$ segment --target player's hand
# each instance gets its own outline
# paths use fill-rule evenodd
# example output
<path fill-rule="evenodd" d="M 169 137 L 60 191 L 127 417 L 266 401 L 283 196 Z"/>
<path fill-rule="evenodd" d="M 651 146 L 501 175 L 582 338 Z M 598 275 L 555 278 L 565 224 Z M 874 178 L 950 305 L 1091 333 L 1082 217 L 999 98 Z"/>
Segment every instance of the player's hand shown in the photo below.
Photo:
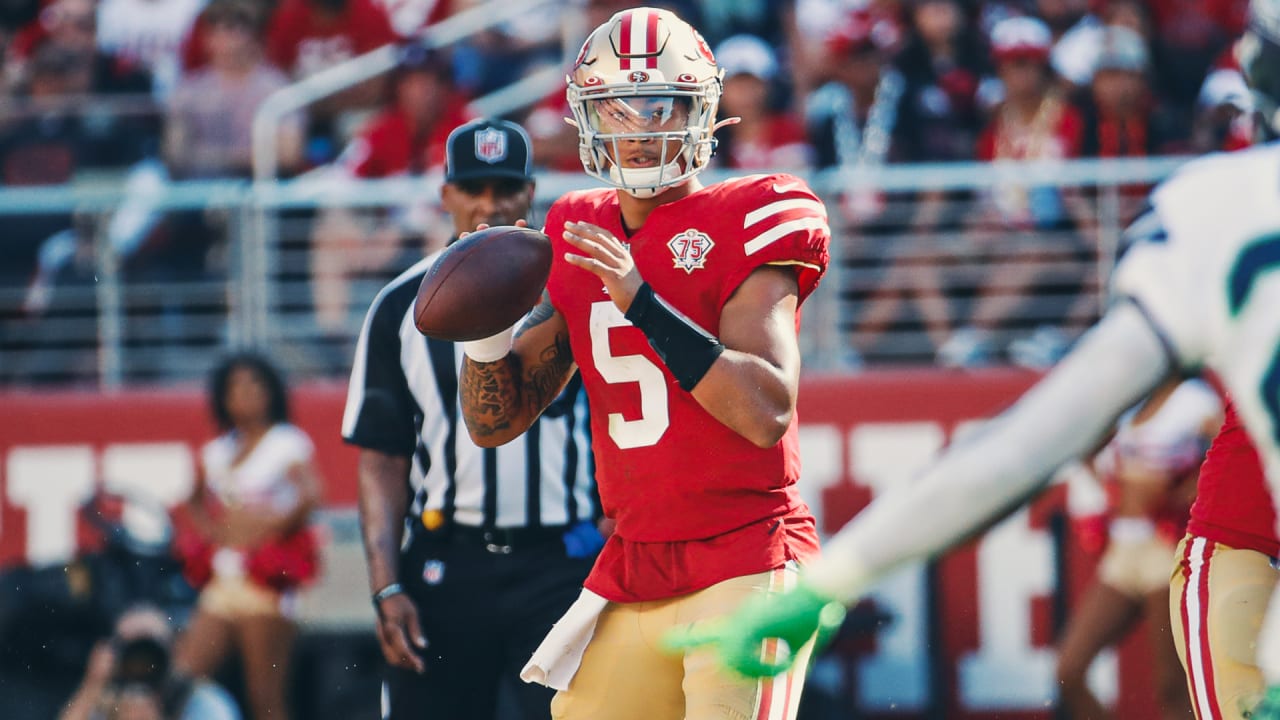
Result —
<path fill-rule="evenodd" d="M 380 647 L 386 661 L 393 666 L 421 673 L 425 672 L 425 664 L 419 652 L 427 647 L 428 643 L 421 629 L 418 613 L 411 599 L 404 592 L 384 598 L 378 605 L 378 616 L 377 633 Z"/>
<path fill-rule="evenodd" d="M 565 258 L 570 264 L 586 269 L 600 278 L 616 306 L 625 314 L 643 282 L 627 247 L 610 232 L 591 223 L 571 222 L 565 224 L 564 239 L 586 254 L 566 253 Z"/>
<path fill-rule="evenodd" d="M 707 647 L 713 649 L 724 667 L 748 678 L 768 677 L 788 670 L 794 662 L 796 654 L 804 645 L 816 636 L 818 645 L 825 644 L 844 620 L 845 609 L 842 604 L 824 596 L 802 584 L 786 593 L 772 593 L 752 597 L 727 617 L 670 632 L 664 641 L 670 650 L 683 651 Z M 762 655 L 762 642 L 775 638 L 782 641 L 775 658 L 766 659 Z"/>
<path fill-rule="evenodd" d="M 478 232 L 487 229 L 492 226 L 488 223 L 479 223 L 474 232 Z M 517 227 L 528 227 L 528 222 L 524 219 L 517 219 L 514 224 Z M 464 231 L 459 234 L 459 239 L 471 234 L 472 231 Z"/>
<path fill-rule="evenodd" d="M 1252 720 L 1280 720 L 1280 685 L 1271 685 L 1267 689 L 1263 699 L 1251 714 L 1245 715 Z"/>

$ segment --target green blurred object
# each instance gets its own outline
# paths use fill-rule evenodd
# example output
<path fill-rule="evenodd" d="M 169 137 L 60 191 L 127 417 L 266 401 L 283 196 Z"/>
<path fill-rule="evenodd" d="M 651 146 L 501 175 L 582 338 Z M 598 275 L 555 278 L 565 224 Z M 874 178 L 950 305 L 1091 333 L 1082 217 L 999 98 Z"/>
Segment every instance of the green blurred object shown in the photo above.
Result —
<path fill-rule="evenodd" d="M 1244 715 L 1251 720 L 1280 720 L 1280 685 L 1272 685 L 1268 687 L 1262 700 L 1259 704 L 1252 712 Z"/>
<path fill-rule="evenodd" d="M 790 591 L 753 597 L 728 616 L 717 620 L 694 624 L 686 628 L 670 632 L 664 642 L 669 650 L 680 652 L 709 647 L 716 652 L 722 665 L 729 670 L 750 678 L 768 677 L 787 671 L 794 662 L 796 651 L 816 636 L 815 653 L 833 637 L 843 621 L 846 611 L 842 604 L 818 593 L 803 583 Z M 786 647 L 780 647 L 775 659 L 762 658 L 762 642 L 775 638 L 781 640 Z"/>

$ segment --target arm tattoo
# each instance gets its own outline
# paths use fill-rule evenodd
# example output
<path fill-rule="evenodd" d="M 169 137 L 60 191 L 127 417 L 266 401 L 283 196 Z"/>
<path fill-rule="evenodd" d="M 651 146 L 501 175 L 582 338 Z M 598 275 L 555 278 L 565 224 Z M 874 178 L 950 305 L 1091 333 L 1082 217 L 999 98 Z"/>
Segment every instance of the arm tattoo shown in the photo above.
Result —
<path fill-rule="evenodd" d="M 546 347 L 539 353 L 539 363 L 528 368 L 524 380 L 524 385 L 528 403 L 534 412 L 539 412 L 552 402 L 561 389 L 573 366 L 571 351 L 567 335 L 557 334 L 552 345 Z"/>
<path fill-rule="evenodd" d="M 518 375 L 519 361 L 513 354 L 495 363 L 478 363 L 468 360 L 463 363 L 462 379 L 459 388 L 463 395 L 461 403 L 465 420 L 469 428 L 477 435 L 484 437 L 492 436 L 511 427 L 511 411 L 517 407 L 518 389 L 514 380 Z"/>
<path fill-rule="evenodd" d="M 567 334 L 557 333 L 550 345 L 537 352 L 537 362 L 525 367 L 519 356 L 512 354 L 495 363 L 464 362 L 461 386 L 463 414 L 468 426 L 477 436 L 486 437 L 502 433 L 521 423 L 521 419 L 528 418 L 530 422 L 553 401 L 574 366 Z M 545 293 L 542 300 L 530 313 L 516 335 L 517 339 L 529 330 L 550 320 L 556 312 Z"/>

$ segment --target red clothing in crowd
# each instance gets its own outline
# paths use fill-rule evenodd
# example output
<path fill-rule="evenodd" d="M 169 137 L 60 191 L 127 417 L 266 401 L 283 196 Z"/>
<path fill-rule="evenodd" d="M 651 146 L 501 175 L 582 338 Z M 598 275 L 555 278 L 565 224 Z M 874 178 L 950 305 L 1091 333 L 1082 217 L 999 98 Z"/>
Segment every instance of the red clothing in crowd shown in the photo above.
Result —
<path fill-rule="evenodd" d="M 1157 35 L 1178 45 L 1190 44 L 1195 46 L 1215 32 L 1233 38 L 1242 34 L 1247 21 L 1248 0 L 1150 0 L 1148 4 L 1156 29 Z"/>
<path fill-rule="evenodd" d="M 397 37 L 384 11 L 370 0 L 348 0 L 345 8 L 340 14 L 325 18 L 319 17 L 306 0 L 282 0 L 271 21 L 267 32 L 266 55 L 271 62 L 293 77 L 306 77 L 320 70 L 395 41 Z"/>
<path fill-rule="evenodd" d="M 385 16 L 397 36 L 407 37 L 420 28 L 435 24 L 448 17 L 454 13 L 453 3 L 449 0 L 441 0 L 434 2 L 430 0 L 373 0 L 373 8 Z M 182 57 L 184 71 L 202 67 L 209 61 L 201 39 L 206 31 L 207 25 L 200 16 L 183 44 Z M 425 17 L 425 21 L 418 22 L 420 17 Z"/>
<path fill-rule="evenodd" d="M 386 109 L 372 119 L 360 132 L 343 155 L 341 162 L 354 176 L 365 178 L 386 177 L 404 173 L 418 174 L 443 166 L 445 159 L 445 144 L 450 131 L 468 120 L 465 110 L 465 101 L 458 95 L 446 103 L 446 112 L 427 133 L 417 136 L 413 135 L 408 117 L 396 107 Z"/>
<path fill-rule="evenodd" d="M 997 112 L 980 136 L 977 145 L 977 159 L 982 161 L 1005 160 L 1048 160 L 1078 157 L 1080 153 L 1083 122 L 1079 112 L 1071 105 L 1047 99 L 1058 106 L 1052 110 L 1055 117 L 1044 119 L 1045 128 L 1036 128 L 1036 122 L 1031 123 L 1035 131 L 1010 132 L 1005 126 L 1003 113 Z"/>

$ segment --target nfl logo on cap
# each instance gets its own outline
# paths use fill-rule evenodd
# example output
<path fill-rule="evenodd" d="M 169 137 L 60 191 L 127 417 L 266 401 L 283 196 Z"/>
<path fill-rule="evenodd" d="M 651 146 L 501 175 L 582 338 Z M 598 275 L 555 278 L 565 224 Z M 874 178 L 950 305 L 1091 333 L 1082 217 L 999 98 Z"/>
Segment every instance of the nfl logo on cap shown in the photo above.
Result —
<path fill-rule="evenodd" d="M 495 164 L 507 158 L 507 134 L 502 130 L 490 127 L 476 132 L 475 137 L 475 154 L 477 158 L 490 164 Z"/>
<path fill-rule="evenodd" d="M 450 134 L 446 143 L 446 182 L 508 178 L 532 182 L 533 174 L 531 141 L 523 128 L 512 122 L 496 119 L 477 119 L 455 128 Z"/>

